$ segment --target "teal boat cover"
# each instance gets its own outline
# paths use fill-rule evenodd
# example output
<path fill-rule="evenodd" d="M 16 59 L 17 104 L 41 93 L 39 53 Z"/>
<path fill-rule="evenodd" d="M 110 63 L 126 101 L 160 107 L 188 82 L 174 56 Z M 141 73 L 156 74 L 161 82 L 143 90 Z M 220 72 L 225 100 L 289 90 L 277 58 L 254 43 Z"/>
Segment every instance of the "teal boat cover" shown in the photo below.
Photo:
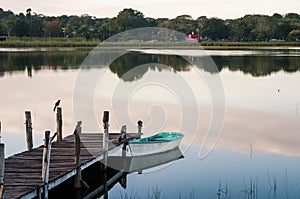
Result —
<path fill-rule="evenodd" d="M 137 143 L 135 144 L 142 143 L 152 143 L 165 142 L 169 142 L 183 137 L 184 135 L 184 134 L 176 132 L 162 132 L 155 135 L 148 137 L 137 139 L 129 141 L 130 145 L 131 144 Z"/>

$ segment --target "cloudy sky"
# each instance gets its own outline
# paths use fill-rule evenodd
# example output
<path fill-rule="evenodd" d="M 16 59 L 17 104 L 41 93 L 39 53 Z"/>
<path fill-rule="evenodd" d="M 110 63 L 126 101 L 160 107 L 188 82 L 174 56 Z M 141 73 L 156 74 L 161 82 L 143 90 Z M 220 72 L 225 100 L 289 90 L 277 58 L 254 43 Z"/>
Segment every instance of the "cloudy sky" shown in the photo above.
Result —
<path fill-rule="evenodd" d="M 137 0 L 110 0 L 106 1 L 100 0 L 42 0 L 1 0 L 0 7 L 6 10 L 10 10 L 16 13 L 25 12 L 26 8 L 31 8 L 35 13 L 54 16 L 65 15 L 76 15 L 87 14 L 98 17 L 113 17 L 117 15 L 119 11 L 125 8 L 131 8 L 139 10 L 147 17 L 159 18 L 162 17 L 173 18 L 179 15 L 186 14 L 191 15 L 194 19 L 200 16 L 217 17 L 224 19 L 232 19 L 242 17 L 246 14 L 264 14 L 271 15 L 274 13 L 284 14 L 292 12 L 300 13 L 300 0 L 253 0 L 249 1 L 237 0 L 159 0 L 149 0 L 145 1 Z"/>

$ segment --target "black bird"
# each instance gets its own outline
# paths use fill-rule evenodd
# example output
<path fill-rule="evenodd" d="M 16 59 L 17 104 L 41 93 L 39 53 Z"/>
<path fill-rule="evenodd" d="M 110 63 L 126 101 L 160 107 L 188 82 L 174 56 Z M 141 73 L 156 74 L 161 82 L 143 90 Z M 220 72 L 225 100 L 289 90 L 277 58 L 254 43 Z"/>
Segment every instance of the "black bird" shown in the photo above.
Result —
<path fill-rule="evenodd" d="M 60 103 L 60 100 L 58 100 L 55 104 L 55 105 L 53 109 L 54 113 L 55 111 L 57 106 L 58 107 Z"/>

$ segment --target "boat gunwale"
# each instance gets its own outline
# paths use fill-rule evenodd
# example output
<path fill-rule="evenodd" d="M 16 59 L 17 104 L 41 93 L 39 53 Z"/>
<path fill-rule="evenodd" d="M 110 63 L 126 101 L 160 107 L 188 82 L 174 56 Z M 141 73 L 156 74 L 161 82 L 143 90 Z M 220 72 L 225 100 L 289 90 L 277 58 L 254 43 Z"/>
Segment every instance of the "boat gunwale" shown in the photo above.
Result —
<path fill-rule="evenodd" d="M 129 144 L 153 144 L 164 143 L 168 143 L 176 140 L 181 139 L 184 137 L 184 134 L 177 132 L 161 132 L 159 133 L 148 137 L 135 139 L 129 141 Z M 168 140 L 161 140 L 145 141 L 141 141 L 137 142 L 137 140 L 140 140 L 150 138 L 160 134 L 164 134 L 162 133 L 175 134 L 176 134 L 176 137 L 172 138 L 174 139 Z"/>

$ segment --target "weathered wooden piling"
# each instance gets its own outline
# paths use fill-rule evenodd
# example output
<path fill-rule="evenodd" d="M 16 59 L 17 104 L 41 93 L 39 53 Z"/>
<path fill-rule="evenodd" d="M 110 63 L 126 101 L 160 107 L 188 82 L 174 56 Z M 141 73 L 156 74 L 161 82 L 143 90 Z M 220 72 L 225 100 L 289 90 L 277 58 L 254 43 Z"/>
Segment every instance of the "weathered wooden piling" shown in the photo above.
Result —
<path fill-rule="evenodd" d="M 1 120 L 0 122 L 0 144 L 1 142 Z"/>
<path fill-rule="evenodd" d="M 44 146 L 43 152 L 42 173 L 42 180 L 44 184 L 43 191 L 43 197 L 44 199 L 48 199 L 48 188 L 49 176 L 50 158 L 51 144 L 50 135 L 50 131 L 45 131 Z"/>
<path fill-rule="evenodd" d="M 138 125 L 138 138 L 141 138 L 142 134 L 143 135 L 142 131 L 143 123 L 140 119 L 137 123 Z"/>
<path fill-rule="evenodd" d="M 0 185 L 0 199 L 4 199 L 5 198 L 4 187 L 3 185 Z"/>
<path fill-rule="evenodd" d="M 0 185 L 3 185 L 4 183 L 4 175 L 5 159 L 5 145 L 4 143 L 0 143 Z"/>
<path fill-rule="evenodd" d="M 57 107 L 56 119 L 57 127 L 56 134 L 57 132 L 57 141 L 61 141 L 62 139 L 62 109 L 61 107 Z"/>
<path fill-rule="evenodd" d="M 109 133 L 109 111 L 104 111 L 103 118 L 104 133 L 103 137 L 103 141 L 104 157 L 104 170 L 106 170 L 107 165 L 108 149 Z"/>
<path fill-rule="evenodd" d="M 4 198 L 3 197 L 3 192 L 4 194 L 3 188 L 4 180 L 4 176 L 5 160 L 5 147 L 4 143 L 1 143 L 1 120 L 0 122 L 0 199 Z"/>
<path fill-rule="evenodd" d="M 123 125 L 121 129 L 119 140 L 119 142 L 126 140 L 127 136 L 127 129 L 126 125 Z M 122 156 L 126 156 L 126 150 L 127 142 L 125 142 L 123 143 L 122 152 Z"/>
<path fill-rule="evenodd" d="M 77 189 L 81 189 L 81 171 L 80 164 L 81 166 L 80 154 L 80 150 L 81 150 L 80 146 L 80 142 L 81 126 L 82 122 L 80 121 L 78 121 L 74 132 L 74 158 L 76 169 L 76 171 L 74 183 L 74 188 Z"/>
<path fill-rule="evenodd" d="M 25 120 L 26 130 L 26 134 L 27 150 L 30 151 L 31 151 L 33 147 L 32 131 L 32 127 L 31 112 L 29 111 L 25 111 Z"/>
<path fill-rule="evenodd" d="M 4 177 L 5 161 L 5 144 L 3 143 L 1 143 L 1 120 L 0 122 L 0 199 L 3 199 L 4 197 Z"/>
<path fill-rule="evenodd" d="M 5 147 L 4 143 L 0 143 L 0 199 L 3 199 L 4 197 L 4 177 L 5 161 Z"/>

